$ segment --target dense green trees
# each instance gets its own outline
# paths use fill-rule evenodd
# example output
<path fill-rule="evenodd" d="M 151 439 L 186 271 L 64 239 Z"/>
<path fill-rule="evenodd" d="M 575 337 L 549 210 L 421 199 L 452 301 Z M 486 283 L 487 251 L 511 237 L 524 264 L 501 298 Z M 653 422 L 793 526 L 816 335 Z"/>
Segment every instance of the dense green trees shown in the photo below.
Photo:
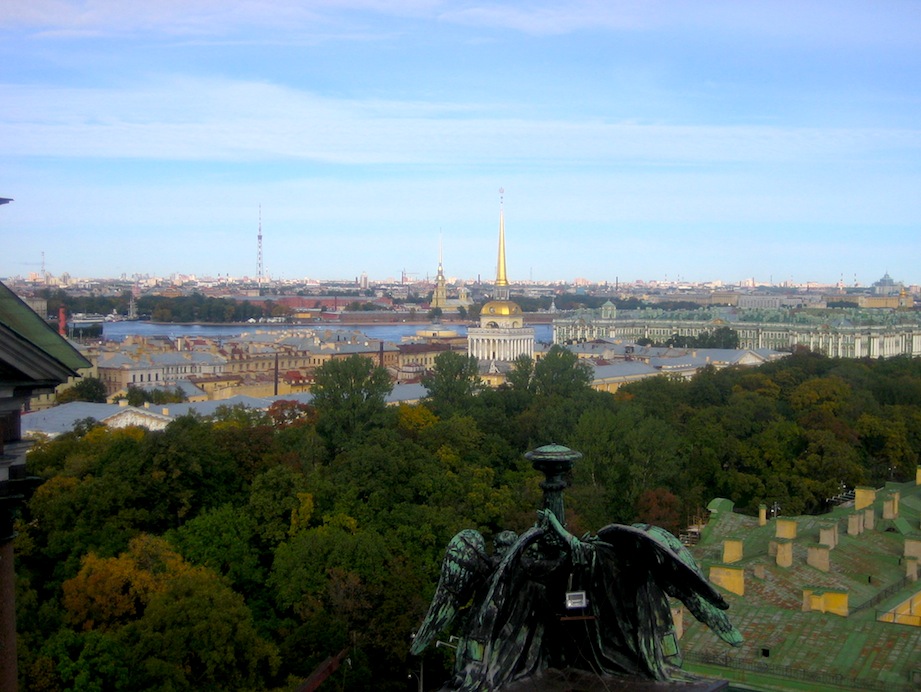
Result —
<path fill-rule="evenodd" d="M 131 291 L 127 290 L 116 296 L 72 296 L 62 289 L 48 289 L 40 290 L 39 295 L 47 300 L 47 311 L 49 315 L 57 316 L 60 307 L 64 307 L 68 315 L 76 313 L 110 314 L 113 310 L 120 313 L 127 313 L 131 297 Z"/>
<path fill-rule="evenodd" d="M 473 363 L 459 354 L 445 354 L 428 380 L 431 396 L 420 404 L 389 407 L 383 402 L 390 387 L 386 374 L 365 357 L 332 361 L 318 371 L 314 406 L 279 402 L 266 413 L 226 407 L 209 420 L 185 416 L 158 433 L 139 429 L 110 430 L 86 421 L 70 434 L 36 444 L 28 459 L 29 471 L 45 480 L 27 504 L 16 538 L 21 667 L 24 690 L 105 689 L 290 689 L 327 657 L 349 646 L 351 665 L 336 673 L 338 685 L 350 689 L 405 690 L 408 638 L 423 616 L 446 542 L 461 528 L 524 530 L 533 523 L 540 500 L 539 477 L 521 455 L 539 445 L 555 441 L 581 451 L 566 498 L 569 526 L 577 534 L 614 522 L 649 521 L 678 532 L 715 496 L 729 497 L 743 512 L 777 502 L 783 513 L 819 512 L 842 487 L 912 478 L 921 453 L 921 364 L 906 358 L 877 362 L 831 360 L 803 352 L 757 369 L 706 369 L 691 381 L 663 376 L 634 383 L 611 395 L 590 390 L 586 371 L 569 351 L 553 349 L 536 363 L 525 357 L 516 362 L 507 386 L 481 390 Z M 426 659 L 426 677 L 445 674 L 441 652 Z"/>
<path fill-rule="evenodd" d="M 269 300 L 261 304 L 224 298 L 207 297 L 198 292 L 187 296 L 172 297 L 156 296 L 143 296 L 138 300 L 137 309 L 141 314 L 149 315 L 153 321 L 191 323 L 230 322 L 244 322 L 251 319 L 257 320 L 270 317 L 284 317 L 289 311 L 281 305 Z"/>
<path fill-rule="evenodd" d="M 739 336 L 737 332 L 729 327 L 719 327 L 715 329 L 695 336 L 680 336 L 676 334 L 664 344 L 670 346 L 682 348 L 708 348 L 737 349 L 739 346 Z"/>
<path fill-rule="evenodd" d="M 546 397 L 576 398 L 587 393 L 592 380 L 591 370 L 586 364 L 579 362 L 577 356 L 570 351 L 558 345 L 554 345 L 535 365 L 532 380 L 533 389 L 538 395 Z"/>
<path fill-rule="evenodd" d="M 483 384 L 479 377 L 477 358 L 452 351 L 445 351 L 436 356 L 433 371 L 422 378 L 422 383 L 427 389 L 429 394 L 428 399 L 431 407 L 439 416 L 451 412 L 471 403 L 473 396 L 483 388 Z"/>
<path fill-rule="evenodd" d="M 738 333 L 730 327 L 723 326 L 709 331 L 705 331 L 695 336 L 685 336 L 675 333 L 668 339 L 658 342 L 646 338 L 638 340 L 639 345 L 666 346 L 680 348 L 704 348 L 735 349 L 739 348 L 740 339 Z M 663 305 L 657 307 L 664 309 L 670 309 L 674 310 L 685 309 L 699 309 L 698 305 L 674 303 L 667 306 Z"/>
<path fill-rule="evenodd" d="M 154 321 L 191 323 L 236 322 L 273 317 L 286 317 L 291 311 L 280 303 L 268 299 L 263 303 L 211 297 L 196 292 L 190 295 L 173 297 L 149 295 L 143 296 L 137 300 L 137 311 L 143 315 L 149 315 Z M 42 296 L 47 299 L 48 313 L 56 316 L 59 307 L 64 307 L 68 315 L 76 313 L 87 313 L 110 314 L 114 312 L 125 316 L 129 311 L 129 305 L 132 299 L 131 291 L 124 291 L 120 296 L 71 296 L 61 289 L 53 290 L 42 291 Z"/>
<path fill-rule="evenodd" d="M 385 398 L 392 388 L 389 375 L 383 367 L 377 366 L 368 358 L 358 355 L 353 355 L 343 359 L 331 359 L 316 369 L 312 391 L 314 396 L 312 402 L 319 416 L 317 424 L 318 429 L 334 450 L 340 450 L 359 440 L 364 433 L 377 424 L 381 423 L 385 409 Z"/>
<path fill-rule="evenodd" d="M 147 402 L 159 405 L 171 403 L 176 403 L 183 402 L 188 399 L 180 387 L 166 388 L 141 388 L 134 385 L 129 385 L 125 397 L 129 405 L 137 407 L 143 406 Z"/>
<path fill-rule="evenodd" d="M 104 403 L 107 401 L 105 384 L 98 378 L 94 377 L 83 377 L 72 386 L 62 391 L 56 395 L 56 403 L 61 404 L 76 401 L 83 401 L 100 403 Z"/>

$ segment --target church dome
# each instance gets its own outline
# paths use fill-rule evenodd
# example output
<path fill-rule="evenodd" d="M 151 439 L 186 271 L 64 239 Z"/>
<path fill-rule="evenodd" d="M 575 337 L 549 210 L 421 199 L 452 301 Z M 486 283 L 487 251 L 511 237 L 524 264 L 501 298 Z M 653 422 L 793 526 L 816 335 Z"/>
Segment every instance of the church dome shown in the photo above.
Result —
<path fill-rule="evenodd" d="M 521 314 L 521 308 L 515 302 L 504 300 L 494 300 L 486 303 L 482 308 L 480 312 L 481 316 L 504 316 L 517 315 Z"/>

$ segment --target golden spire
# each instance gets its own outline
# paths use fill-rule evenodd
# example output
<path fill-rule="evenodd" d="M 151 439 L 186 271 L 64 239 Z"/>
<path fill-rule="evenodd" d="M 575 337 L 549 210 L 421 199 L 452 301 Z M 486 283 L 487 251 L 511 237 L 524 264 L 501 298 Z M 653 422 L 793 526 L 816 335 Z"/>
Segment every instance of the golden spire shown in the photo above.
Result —
<path fill-rule="evenodd" d="M 440 228 L 439 233 L 439 250 L 438 273 L 438 277 L 442 276 L 443 272 L 443 236 Z"/>
<path fill-rule="evenodd" d="M 506 272 L 505 247 L 504 215 L 503 210 L 503 201 L 504 189 L 500 187 L 500 209 L 499 232 L 498 260 L 497 267 L 497 274 L 495 286 L 498 288 L 508 286 L 508 282 Z"/>

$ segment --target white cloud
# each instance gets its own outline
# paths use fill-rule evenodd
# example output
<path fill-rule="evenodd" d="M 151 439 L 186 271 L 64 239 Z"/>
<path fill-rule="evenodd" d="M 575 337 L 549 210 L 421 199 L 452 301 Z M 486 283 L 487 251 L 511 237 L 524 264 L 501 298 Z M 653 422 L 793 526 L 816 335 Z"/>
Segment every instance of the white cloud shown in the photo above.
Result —
<path fill-rule="evenodd" d="M 171 36 L 216 36 L 238 33 L 250 34 L 255 31 L 269 29 L 282 33 L 299 32 L 309 28 L 322 31 L 351 22 L 362 23 L 361 15 L 387 15 L 399 17 L 432 16 L 439 3 L 435 0 L 400 0 L 394 3 L 383 0 L 313 0 L 309 3 L 298 0 L 195 0 L 85 0 L 7 0 L 0 18 L 0 27 L 23 28 L 47 36 L 83 35 L 88 36 L 145 34 Z"/>
<path fill-rule="evenodd" d="M 662 3 L 652 2 L 642 4 L 611 0 L 583 0 L 578 2 L 556 3 L 491 3 L 471 4 L 460 7 L 445 7 L 439 14 L 439 20 L 459 24 L 495 28 L 510 29 L 533 35 L 547 35 L 564 34 L 587 29 L 634 29 L 656 23 Z"/>
<path fill-rule="evenodd" d="M 898 129 L 794 128 L 759 126 L 697 126 L 604 121 L 596 119 L 528 119 L 516 113 L 512 106 L 336 99 L 264 83 L 179 79 L 135 89 L 85 89 L 0 85 L 0 135 L 7 156 L 47 156 L 166 160 L 228 161 L 297 160 L 359 165 L 392 164 L 447 166 L 460 164 L 599 165 L 644 162 L 659 165 L 688 165 L 766 163 L 866 162 L 901 151 L 900 156 L 916 155 L 921 147 L 921 130 Z"/>
<path fill-rule="evenodd" d="M 509 30 L 539 36 L 566 34 L 581 31 L 643 31 L 663 29 L 722 33 L 728 36 L 762 36 L 775 39 L 786 37 L 813 46 L 823 44 L 867 44 L 912 47 L 921 27 L 921 15 L 912 1 L 873 3 L 862 0 L 779 0 L 769 3 L 743 3 L 736 0 L 683 1 L 645 0 L 514 0 L 497 1 L 477 0 L 286 0 L 118 0 L 7 0 L 0 16 L 0 28 L 24 29 L 45 36 L 161 35 L 167 37 L 214 37 L 244 35 L 261 42 L 307 31 L 349 40 L 364 40 L 371 34 L 384 30 L 374 23 L 386 18 L 431 21 L 477 28 Z"/>

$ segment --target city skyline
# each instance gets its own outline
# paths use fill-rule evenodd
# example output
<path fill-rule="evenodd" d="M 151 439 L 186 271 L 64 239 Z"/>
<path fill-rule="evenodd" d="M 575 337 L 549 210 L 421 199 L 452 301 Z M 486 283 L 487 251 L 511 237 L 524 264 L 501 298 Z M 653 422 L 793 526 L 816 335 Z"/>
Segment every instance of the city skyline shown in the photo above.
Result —
<path fill-rule="evenodd" d="M 482 3 L 475 2 L 331 0 L 306 8 L 295 2 L 80 3 L 15 1 L 0 19 L 0 54 L 8 67 L 0 83 L 0 196 L 16 199 L 0 211 L 0 276 L 28 275 L 44 260 L 49 273 L 88 276 L 193 274 L 255 276 L 260 205 L 266 274 L 278 279 L 435 275 L 441 237 L 446 275 L 488 279 L 493 276 L 500 187 L 504 187 L 510 281 L 703 281 L 869 285 L 886 273 L 907 284 L 921 284 L 914 261 L 921 249 L 919 55 L 916 48 L 921 12 L 909 2 L 779 2 L 760 7 L 721 1 L 691 6 L 666 2 Z"/>

